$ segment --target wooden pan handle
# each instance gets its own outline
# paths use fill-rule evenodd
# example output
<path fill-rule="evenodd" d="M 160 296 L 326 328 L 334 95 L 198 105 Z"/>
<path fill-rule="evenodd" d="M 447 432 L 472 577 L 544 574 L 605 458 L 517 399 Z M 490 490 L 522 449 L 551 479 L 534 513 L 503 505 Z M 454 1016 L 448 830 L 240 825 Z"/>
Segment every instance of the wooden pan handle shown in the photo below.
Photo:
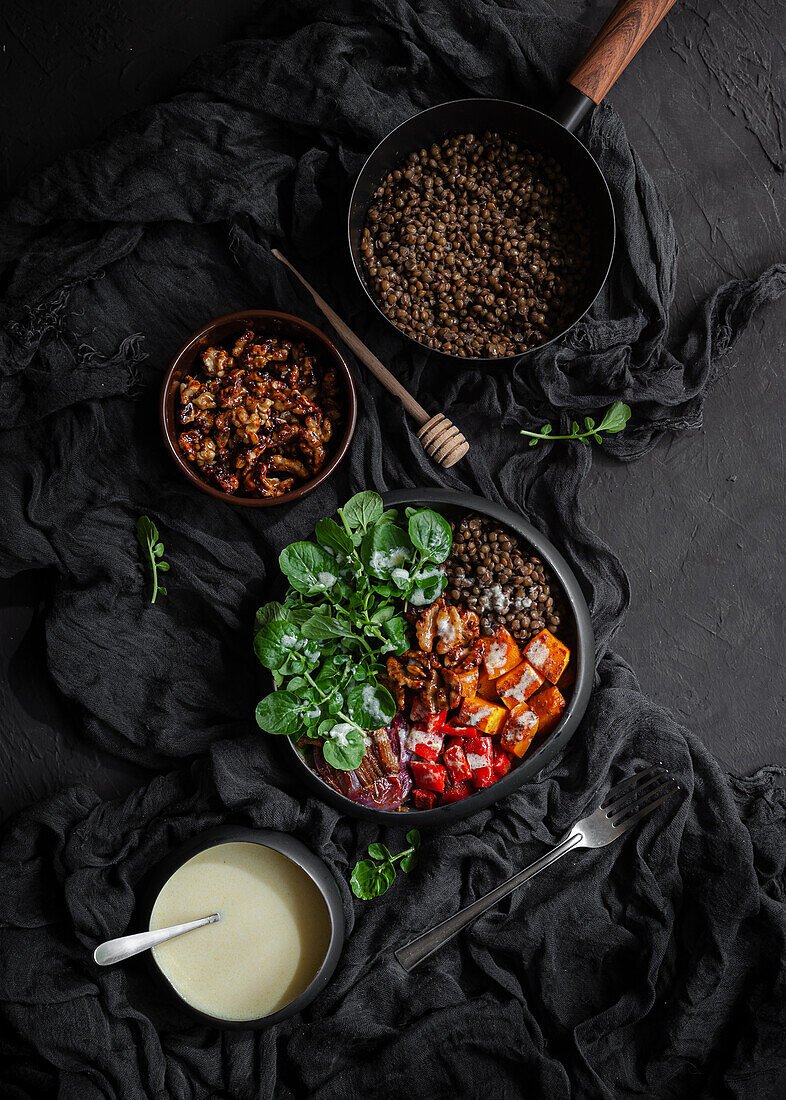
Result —
<path fill-rule="evenodd" d="M 663 19 L 676 0 L 620 0 L 597 35 L 586 54 L 568 78 L 568 83 L 591 99 L 595 104 L 599 104 L 653 31 Z"/>

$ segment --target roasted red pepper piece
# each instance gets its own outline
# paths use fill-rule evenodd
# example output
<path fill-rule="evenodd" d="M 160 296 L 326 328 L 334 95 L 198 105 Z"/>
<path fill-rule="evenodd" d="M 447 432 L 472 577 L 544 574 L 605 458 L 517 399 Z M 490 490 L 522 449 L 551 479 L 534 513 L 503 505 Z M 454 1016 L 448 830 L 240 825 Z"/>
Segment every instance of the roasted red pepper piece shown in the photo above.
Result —
<path fill-rule="evenodd" d="M 442 730 L 444 727 L 446 722 L 448 711 L 446 709 L 435 715 L 429 715 L 425 723 L 426 728 L 428 732 L 434 732 Z"/>
<path fill-rule="evenodd" d="M 434 791 L 428 790 L 422 790 L 417 788 L 413 790 L 412 795 L 414 806 L 420 810 L 432 809 L 436 803 L 437 795 Z"/>
<path fill-rule="evenodd" d="M 460 738 L 450 738 L 443 754 L 443 759 L 452 780 L 457 783 L 471 779 L 472 773 Z"/>
<path fill-rule="evenodd" d="M 493 744 L 490 736 L 479 736 L 465 741 L 465 749 L 468 761 L 472 774 L 472 781 L 475 787 L 485 787 L 494 782 L 493 765 Z"/>
<path fill-rule="evenodd" d="M 442 749 L 444 737 L 441 732 L 431 732 L 422 725 L 415 725 L 410 728 L 406 738 L 406 748 L 411 752 L 427 760 L 436 761 Z"/>
<path fill-rule="evenodd" d="M 423 760 L 414 759 L 409 763 L 416 786 L 421 789 L 441 793 L 445 790 L 447 773 L 445 767 L 439 763 Z"/>
<path fill-rule="evenodd" d="M 499 779 L 510 772 L 512 765 L 512 760 L 510 755 L 502 749 L 497 749 L 494 754 L 493 765 L 493 770 L 495 779 Z"/>
<path fill-rule="evenodd" d="M 454 725 L 447 723 L 444 728 L 444 733 L 450 737 L 467 738 L 477 738 L 477 730 L 473 727 Z"/>
<path fill-rule="evenodd" d="M 442 804 L 447 804 L 455 802 L 467 797 L 473 793 L 473 786 L 468 782 L 460 782 L 449 785 L 445 791 L 442 798 Z"/>

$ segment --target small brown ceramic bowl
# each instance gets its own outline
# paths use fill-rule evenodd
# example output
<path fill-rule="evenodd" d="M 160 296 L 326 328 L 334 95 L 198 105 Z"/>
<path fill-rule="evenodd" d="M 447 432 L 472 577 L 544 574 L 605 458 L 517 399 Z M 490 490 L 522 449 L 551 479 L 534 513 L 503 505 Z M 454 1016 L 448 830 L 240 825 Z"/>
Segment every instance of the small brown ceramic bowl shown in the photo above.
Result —
<path fill-rule="evenodd" d="M 184 475 L 200 490 L 213 497 L 236 505 L 259 508 L 288 503 L 300 499 L 327 479 L 345 456 L 354 433 L 357 417 L 357 397 L 354 383 L 346 361 L 329 338 L 315 326 L 295 316 L 275 311 L 249 309 L 215 319 L 191 336 L 174 358 L 164 380 L 160 410 L 162 430 L 167 447 L 175 463 Z M 332 362 L 343 385 L 344 397 L 343 431 L 325 465 L 313 479 L 287 493 L 274 497 L 256 497 L 228 494 L 205 482 L 182 454 L 177 443 L 180 428 L 176 421 L 176 399 L 179 384 L 184 375 L 192 370 L 197 356 L 206 348 L 241 334 L 250 328 L 260 336 L 269 335 L 283 336 L 303 340 L 323 357 Z"/>

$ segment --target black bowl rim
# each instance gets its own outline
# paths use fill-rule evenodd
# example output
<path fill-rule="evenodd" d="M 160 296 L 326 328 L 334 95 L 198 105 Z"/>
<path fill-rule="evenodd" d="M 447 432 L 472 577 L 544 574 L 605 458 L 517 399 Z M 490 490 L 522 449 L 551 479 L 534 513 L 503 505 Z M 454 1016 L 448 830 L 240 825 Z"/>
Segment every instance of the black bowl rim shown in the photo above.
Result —
<path fill-rule="evenodd" d="M 240 507 L 265 508 L 292 503 L 303 498 L 330 477 L 347 454 L 355 432 L 358 414 L 358 400 L 354 379 L 345 358 L 328 335 L 315 325 L 295 315 L 276 310 L 249 308 L 212 319 L 191 335 L 174 356 L 164 376 L 159 405 L 159 419 L 167 451 L 177 467 L 194 486 L 215 499 Z M 322 346 L 327 353 L 332 356 L 341 373 L 346 393 L 346 422 L 340 442 L 331 458 L 313 479 L 281 496 L 270 498 L 241 497 L 226 493 L 210 485 L 197 475 L 183 458 L 176 443 L 174 426 L 170 422 L 170 390 L 173 377 L 185 356 L 217 327 L 228 324 L 236 324 L 240 330 L 247 321 L 273 320 L 302 331 L 304 338 L 310 338 Z"/>
<path fill-rule="evenodd" d="M 518 102 L 490 97 L 466 97 L 461 99 L 446 101 L 412 114 L 387 133 L 374 147 L 365 160 L 356 178 L 351 194 L 347 217 L 347 239 L 353 269 L 364 292 L 378 314 L 401 337 L 424 352 L 444 361 L 469 367 L 476 366 L 484 368 L 509 366 L 547 348 L 560 340 L 583 319 L 595 303 L 608 279 L 616 247 L 616 218 L 612 196 L 607 181 L 597 162 L 583 142 L 572 132 L 546 112 Z M 592 164 L 605 190 L 611 214 L 611 237 L 607 263 L 602 278 L 598 282 L 594 294 L 580 315 L 575 318 L 560 332 L 543 343 L 519 353 L 495 358 L 475 357 L 461 357 L 436 349 L 431 349 L 399 328 L 381 309 L 368 288 L 365 278 L 357 263 L 353 246 L 352 214 L 359 185 L 369 163 L 376 155 L 381 146 L 414 120 L 446 108 L 460 107 L 475 103 L 491 104 L 528 111 L 547 120 L 570 136 Z"/>
<path fill-rule="evenodd" d="M 572 696 L 557 728 L 531 756 L 527 756 L 503 778 L 460 801 L 428 810 L 387 811 L 358 805 L 335 790 L 310 768 L 290 738 L 281 738 L 306 784 L 312 792 L 343 814 L 386 825 L 404 827 L 442 827 L 486 808 L 510 794 L 532 778 L 565 747 L 576 731 L 588 705 L 595 674 L 595 642 L 589 611 L 578 581 L 567 561 L 546 537 L 527 520 L 501 505 L 472 494 L 449 490 L 407 489 L 382 494 L 385 507 L 413 505 L 433 506 L 441 504 L 478 512 L 507 525 L 529 542 L 554 573 L 566 594 L 575 623 L 578 650 L 576 679 Z"/>
<path fill-rule="evenodd" d="M 145 931 L 149 929 L 149 921 L 156 898 L 169 878 L 192 857 L 209 848 L 235 842 L 252 842 L 279 852 L 296 864 L 309 876 L 318 888 L 326 905 L 331 926 L 331 935 L 323 962 L 313 980 L 299 996 L 279 1010 L 267 1016 L 245 1021 L 228 1020 L 205 1013 L 193 1006 L 181 996 L 158 965 L 151 951 L 149 955 L 154 976 L 184 1010 L 204 1023 L 220 1029 L 243 1030 L 260 1030 L 281 1022 L 306 1008 L 325 989 L 336 968 L 345 943 L 345 920 L 340 891 L 335 879 L 325 862 L 317 856 L 298 838 L 277 830 L 228 824 L 212 827 L 193 835 L 164 857 L 153 870 L 140 913 L 140 920 Z"/>

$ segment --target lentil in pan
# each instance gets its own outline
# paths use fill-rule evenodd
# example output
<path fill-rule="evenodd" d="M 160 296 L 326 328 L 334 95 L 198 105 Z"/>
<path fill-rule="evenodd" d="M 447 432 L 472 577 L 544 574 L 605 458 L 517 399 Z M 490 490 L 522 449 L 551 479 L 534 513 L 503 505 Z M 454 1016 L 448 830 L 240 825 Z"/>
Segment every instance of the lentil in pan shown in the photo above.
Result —
<path fill-rule="evenodd" d="M 561 624 L 563 597 L 561 589 L 540 559 L 522 547 L 517 537 L 508 529 L 487 518 L 476 515 L 466 515 L 454 526 L 452 552 L 446 563 L 448 578 L 446 596 L 450 602 L 478 613 L 482 634 L 490 635 L 502 624 L 518 642 L 524 643 L 545 627 L 556 634 Z"/>
<path fill-rule="evenodd" d="M 586 217 L 561 166 L 553 157 L 523 148 L 496 133 L 487 132 L 479 139 L 471 133 L 458 135 L 411 153 L 400 167 L 387 174 L 369 208 L 360 246 L 366 281 L 381 310 L 403 332 L 429 347 L 464 358 L 517 355 L 552 338 L 576 319 L 586 287 L 590 261 L 590 238 Z"/>

